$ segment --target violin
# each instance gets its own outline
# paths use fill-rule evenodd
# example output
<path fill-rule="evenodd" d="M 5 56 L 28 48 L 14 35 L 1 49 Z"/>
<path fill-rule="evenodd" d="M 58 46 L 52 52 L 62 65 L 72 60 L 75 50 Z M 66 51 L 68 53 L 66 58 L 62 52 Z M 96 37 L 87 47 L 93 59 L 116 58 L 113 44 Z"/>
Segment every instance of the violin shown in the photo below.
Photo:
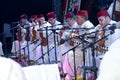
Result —
<path fill-rule="evenodd" d="M 105 39 L 102 39 L 102 40 L 98 42 L 98 45 L 101 47 L 103 47 L 105 43 Z M 104 36 L 105 32 L 106 31 L 100 31 L 102 32 L 98 33 L 98 38 L 100 38 L 100 39 Z M 99 30 L 102 30 L 104 29 L 101 29 L 99 26 Z"/>
<path fill-rule="evenodd" d="M 22 29 L 20 28 L 16 31 L 18 31 L 17 34 L 17 39 L 20 41 L 22 41 Z"/>
<path fill-rule="evenodd" d="M 44 31 L 40 31 L 39 33 L 41 41 L 41 44 L 44 46 L 48 45 L 47 39 L 44 37 L 43 32 Z M 39 20 L 39 29 L 42 24 Z"/>
<path fill-rule="evenodd" d="M 32 29 L 32 35 L 33 33 L 32 37 L 32 41 L 35 41 L 37 37 L 36 34 L 36 32 L 34 28 L 36 27 L 34 25 Z"/>
<path fill-rule="evenodd" d="M 26 41 L 30 41 L 30 30 L 29 29 L 31 28 L 27 27 L 26 30 L 26 36 L 25 37 Z"/>
<path fill-rule="evenodd" d="M 105 43 L 105 39 L 102 39 L 102 40 L 98 42 L 98 45 L 102 47 L 103 47 Z"/>
<path fill-rule="evenodd" d="M 39 35 L 40 33 L 41 44 L 44 46 L 48 45 L 47 39 L 43 36 L 43 32 L 41 30 L 40 32 Z"/>
<path fill-rule="evenodd" d="M 71 34 L 67 37 L 71 38 L 68 42 L 71 46 L 75 46 L 76 44 L 75 40 L 76 41 L 80 40 L 79 39 L 77 36 L 79 35 L 77 31 L 72 31 L 74 32 L 70 33 Z"/>
<path fill-rule="evenodd" d="M 64 27 L 60 29 L 62 30 L 58 33 L 60 37 L 61 37 L 64 31 L 69 28 L 69 27 L 65 25 L 66 26 L 62 26 Z"/>
<path fill-rule="evenodd" d="M 104 53 L 108 50 L 106 48 L 105 50 L 105 45 L 106 39 L 102 39 L 102 36 L 103 38 L 105 34 L 105 30 L 104 32 L 103 29 L 99 28 L 99 30 L 102 30 L 102 31 L 100 31 L 97 35 L 98 39 L 101 39 L 98 43 L 97 46 L 98 44 L 97 49 L 98 51 Z"/>

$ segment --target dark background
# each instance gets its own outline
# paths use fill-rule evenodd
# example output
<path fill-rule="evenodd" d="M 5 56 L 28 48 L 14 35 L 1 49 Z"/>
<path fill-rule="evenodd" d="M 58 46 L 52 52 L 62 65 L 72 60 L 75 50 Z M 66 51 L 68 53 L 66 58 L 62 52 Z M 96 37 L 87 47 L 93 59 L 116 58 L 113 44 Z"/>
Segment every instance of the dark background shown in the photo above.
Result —
<path fill-rule="evenodd" d="M 47 12 L 54 10 L 52 9 L 53 5 L 53 1 L 56 1 L 54 0 L 0 0 L 0 33 L 2 32 L 3 28 L 3 23 L 8 23 L 12 22 L 19 21 L 19 18 L 21 14 L 26 13 L 30 18 L 30 15 L 42 13 L 46 16 L 45 14 L 49 13 Z M 93 19 L 95 18 L 94 17 L 96 16 L 96 12 L 101 9 L 97 9 L 100 7 L 101 8 L 107 5 L 111 5 L 109 4 L 114 0 L 81 0 L 81 4 L 80 8 L 83 9 L 88 10 L 90 18 L 90 19 L 93 23 L 93 24 L 97 23 L 93 21 L 97 21 Z M 64 1 L 62 0 L 61 0 L 62 2 Z M 57 3 L 56 5 L 58 5 Z"/>
<path fill-rule="evenodd" d="M 52 0 L 1 0 L 0 3 L 0 40 L 3 44 L 4 55 L 5 54 L 9 54 L 11 51 L 10 52 L 12 44 L 11 38 L 7 37 L 4 41 L 3 29 L 3 25 L 4 23 L 13 24 L 11 23 L 16 22 L 20 20 L 20 15 L 24 13 L 28 15 L 29 18 L 31 15 L 38 14 L 42 13 L 43 15 L 44 13 L 45 17 L 48 12 L 52 11 Z"/>
<path fill-rule="evenodd" d="M 56 10 L 56 11 L 58 10 L 57 6 L 61 4 L 56 2 L 60 2 L 57 0 L 0 0 L 0 41 L 4 43 L 3 44 L 4 49 L 9 49 L 10 51 L 11 46 L 11 42 L 8 42 L 11 40 L 7 39 L 7 41 L 4 41 L 3 38 L 3 24 L 6 23 L 12 24 L 10 23 L 19 21 L 19 18 L 21 14 L 26 13 L 28 16 L 29 17 L 32 15 L 36 14 L 40 14 L 41 13 L 45 15 L 46 18 L 46 14 L 51 11 Z M 94 25 L 98 24 L 98 22 L 96 16 L 97 11 L 101 10 L 103 6 L 104 7 L 107 9 L 109 7 L 106 7 L 106 5 L 110 5 L 113 0 L 81 0 L 81 4 L 80 8 L 81 10 L 83 9 L 87 10 L 89 14 L 89 18 L 90 20 Z M 63 0 L 60 1 L 62 2 L 61 6 L 63 6 Z M 53 6 L 54 1 L 55 3 Z M 110 2 L 105 2 L 108 1 Z M 60 14 L 62 14 L 61 12 Z M 4 47 L 5 46 L 7 47 Z"/>
<path fill-rule="evenodd" d="M 0 3 L 0 9 L 1 7 L 0 11 L 1 9 L 0 14 L 0 33 L 2 32 L 3 28 L 3 23 L 9 23 L 17 21 L 19 21 L 19 18 L 21 14 L 26 13 L 30 18 L 30 15 L 42 13 L 45 14 L 50 11 L 52 11 L 52 0 L 1 0 Z"/>

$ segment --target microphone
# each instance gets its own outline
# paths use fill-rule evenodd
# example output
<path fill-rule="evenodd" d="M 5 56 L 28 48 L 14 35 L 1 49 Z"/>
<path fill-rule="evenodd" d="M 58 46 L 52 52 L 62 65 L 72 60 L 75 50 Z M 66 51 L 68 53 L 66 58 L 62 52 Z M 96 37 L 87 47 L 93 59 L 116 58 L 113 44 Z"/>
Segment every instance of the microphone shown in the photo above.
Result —
<path fill-rule="evenodd" d="M 116 24 L 112 24 L 109 28 L 108 26 L 108 29 L 114 32 L 114 31 L 117 27 L 116 28 Z"/>
<path fill-rule="evenodd" d="M 16 22 L 12 22 L 12 24 L 19 24 L 21 22 L 17 21 Z"/>
<path fill-rule="evenodd" d="M 120 29 L 120 21 L 118 22 L 113 24 L 107 29 L 114 31 L 116 29 Z"/>

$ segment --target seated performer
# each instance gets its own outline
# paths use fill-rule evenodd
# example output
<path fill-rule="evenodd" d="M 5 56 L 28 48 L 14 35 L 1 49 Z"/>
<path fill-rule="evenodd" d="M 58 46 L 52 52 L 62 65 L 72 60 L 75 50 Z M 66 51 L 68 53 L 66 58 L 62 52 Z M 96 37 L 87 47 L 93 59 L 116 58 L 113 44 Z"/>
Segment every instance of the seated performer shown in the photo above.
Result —
<path fill-rule="evenodd" d="M 88 18 L 88 12 L 85 10 L 80 10 L 77 12 L 76 19 L 76 20 L 79 26 L 79 28 L 82 28 L 80 29 L 79 30 L 79 35 L 84 35 L 80 37 L 82 39 L 80 39 L 83 44 L 82 43 L 83 48 L 88 45 L 93 41 L 95 40 L 93 38 L 88 38 L 91 37 L 95 35 L 91 33 L 94 32 L 94 26 L 90 21 Z M 86 74 L 86 76 L 83 76 L 85 79 L 87 75 L 87 79 L 88 78 L 92 76 L 94 75 L 88 71 L 91 71 L 90 69 L 87 70 L 83 68 L 86 66 L 90 67 L 95 66 L 95 67 L 97 66 L 93 64 L 96 64 L 94 63 L 95 61 L 94 56 L 91 54 L 94 53 L 90 50 L 95 46 L 90 45 L 92 46 L 88 46 L 88 48 L 84 49 L 82 53 L 83 53 L 83 61 L 82 59 L 83 65 L 82 64 L 83 69 L 82 67 L 83 72 L 87 71 L 89 72 L 84 74 Z M 87 38 L 85 37 L 89 37 Z"/>
<path fill-rule="evenodd" d="M 49 62 L 48 61 L 48 55 L 44 53 L 48 52 L 47 51 L 47 46 L 48 42 L 47 44 L 46 32 L 45 28 L 49 28 L 47 27 L 51 26 L 51 24 L 45 20 L 45 18 L 43 14 L 39 14 L 38 16 L 37 14 L 37 20 L 39 25 L 38 26 L 40 30 L 41 28 L 41 31 L 38 31 L 39 35 L 40 43 L 41 44 L 37 46 L 35 50 L 36 51 L 36 55 L 35 60 L 38 64 L 46 62 L 45 63 Z M 48 32 L 48 34 L 49 34 L 49 33 Z M 44 54 L 46 55 L 43 55 Z"/>
<path fill-rule="evenodd" d="M 25 58 L 29 58 L 30 57 L 29 54 L 30 54 L 29 51 L 30 53 L 29 49 L 30 51 L 29 46 L 30 40 L 29 31 L 30 33 L 29 29 L 31 25 L 31 24 L 28 20 L 28 16 L 26 14 L 22 14 L 20 17 L 20 24 L 18 24 L 19 29 L 18 27 L 16 35 L 17 36 L 17 40 L 13 41 L 12 46 L 11 52 L 14 53 L 15 56 L 21 58 L 19 59 L 23 58 L 21 59 Z"/>
<path fill-rule="evenodd" d="M 79 68 L 82 64 L 82 54 L 80 46 L 76 47 L 75 50 L 75 58 L 76 56 L 75 62 L 76 60 L 75 65 L 74 62 L 74 58 L 73 54 L 74 54 L 72 50 L 73 47 L 77 45 L 77 43 L 75 43 L 75 41 L 78 42 L 79 45 L 80 42 L 77 38 L 76 36 L 74 39 L 73 35 L 76 35 L 78 30 L 78 25 L 76 21 L 75 20 L 75 15 L 71 12 L 70 12 L 66 14 L 65 17 L 66 21 L 68 25 L 68 29 L 67 29 L 64 31 L 62 37 L 61 35 L 61 40 L 60 53 L 61 55 L 64 54 L 66 55 L 61 56 L 61 60 L 63 65 L 62 68 L 63 66 L 63 72 L 66 73 L 67 73 L 66 79 L 71 80 L 73 80 L 71 79 L 75 76 L 74 74 L 75 70 L 74 69 L 74 65 L 76 66 L 76 72 L 77 76 L 80 76 L 81 74 L 81 69 Z M 66 40 L 67 39 L 69 40 Z"/>
<path fill-rule="evenodd" d="M 98 12 L 97 15 L 99 23 L 96 27 L 97 30 L 99 31 L 97 37 L 98 40 L 101 39 L 97 44 L 99 49 L 98 50 L 96 54 L 97 54 L 97 59 L 96 57 L 97 61 L 96 61 L 98 68 L 101 61 L 101 58 L 104 58 L 104 56 L 106 52 L 109 48 L 111 44 L 117 40 L 119 37 L 120 39 L 120 30 L 118 29 L 116 29 L 113 31 L 109 29 L 108 28 L 112 26 L 114 24 L 116 24 L 116 21 L 113 21 L 110 17 L 107 11 L 108 10 L 102 10 Z"/>
<path fill-rule="evenodd" d="M 64 26 L 61 25 L 61 22 L 57 21 L 56 16 L 57 15 L 53 12 L 48 12 L 50 13 L 47 13 L 48 22 L 52 25 L 50 26 L 48 26 L 48 38 L 47 36 L 48 40 L 49 51 L 48 55 L 49 53 L 50 62 L 57 62 L 57 61 L 59 54 L 59 50 L 58 43 L 60 39 L 60 37 L 59 32 L 61 31 L 56 29 L 60 29 Z"/>

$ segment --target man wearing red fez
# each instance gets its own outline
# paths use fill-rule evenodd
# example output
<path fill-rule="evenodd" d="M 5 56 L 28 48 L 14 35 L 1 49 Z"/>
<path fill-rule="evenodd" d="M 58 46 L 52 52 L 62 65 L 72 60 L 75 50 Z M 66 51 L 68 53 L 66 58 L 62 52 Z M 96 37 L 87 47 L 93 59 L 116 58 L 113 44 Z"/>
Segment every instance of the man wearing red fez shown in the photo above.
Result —
<path fill-rule="evenodd" d="M 11 52 L 14 53 L 15 53 L 20 56 L 23 55 L 25 56 L 23 57 L 27 57 L 28 55 L 28 51 L 27 47 L 24 46 L 27 46 L 27 41 L 30 42 L 31 41 L 30 38 L 30 27 L 33 25 L 29 22 L 28 17 L 26 14 L 22 14 L 20 17 L 20 24 L 18 24 L 18 28 L 19 26 L 18 31 L 16 34 L 17 38 L 17 40 L 13 41 L 12 46 Z M 29 59 L 31 59 L 30 56 Z"/>
<path fill-rule="evenodd" d="M 51 45 L 48 47 L 55 46 L 54 44 L 58 44 L 58 43 L 60 39 L 60 35 L 58 34 L 60 34 L 60 30 L 57 29 L 60 29 L 64 26 L 60 24 L 62 23 L 58 21 L 56 17 L 56 14 L 54 12 L 51 12 L 47 13 L 48 22 L 52 25 L 51 26 L 47 28 L 49 29 L 55 29 L 53 30 L 49 30 L 48 33 L 52 35 L 48 36 L 48 45 Z M 56 49 L 55 47 L 49 52 L 50 56 L 49 54 L 50 60 L 51 62 L 56 61 L 56 58 L 58 61 L 59 54 L 60 56 L 59 51 L 60 51 L 58 46 L 60 45 L 56 45 Z M 55 38 L 55 39 L 54 40 L 54 38 Z"/>
<path fill-rule="evenodd" d="M 30 60 L 31 64 L 34 60 L 35 61 L 37 55 L 36 54 L 35 48 L 39 45 L 37 44 L 40 44 L 40 42 L 39 38 L 40 40 L 39 30 L 38 32 L 39 26 L 39 24 L 37 18 L 38 20 L 38 15 L 32 15 L 31 18 L 31 22 L 32 24 L 30 28 L 30 40 L 32 44 L 30 45 L 29 46 L 30 50 L 29 48 L 29 53 L 31 54 L 29 54 L 31 62 Z M 39 40 L 39 41 L 38 41 L 38 40 Z"/>
<path fill-rule="evenodd" d="M 108 38 L 105 38 L 98 42 L 97 45 L 98 47 L 104 50 L 105 51 L 101 51 L 99 50 L 98 52 L 99 56 L 97 56 L 97 61 L 99 67 L 99 63 L 101 62 L 101 58 L 100 60 L 101 56 L 103 58 L 105 52 L 106 54 L 106 50 L 108 50 L 111 44 L 119 38 L 120 38 L 120 29 L 116 29 L 113 31 L 108 28 L 111 27 L 116 27 L 111 25 L 116 24 L 116 21 L 113 21 L 110 17 L 107 11 L 108 10 L 102 10 L 98 12 L 97 15 L 97 16 L 99 23 L 96 27 L 96 30 L 99 31 L 97 34 L 96 40 L 97 38 L 98 40 L 102 38 L 107 35 L 110 35 L 106 37 Z M 102 74 L 99 75 L 102 76 Z M 104 45 L 104 49 L 103 47 Z"/>
<path fill-rule="evenodd" d="M 91 33 L 92 32 L 94 31 L 94 26 L 90 21 L 88 18 L 88 14 L 87 10 L 79 10 L 76 15 L 76 20 L 79 26 L 79 28 L 84 28 L 82 29 L 77 30 L 79 31 L 79 35 L 81 35 L 85 33 L 90 33 L 92 34 L 88 35 L 86 35 L 90 37 L 94 35 L 94 34 Z M 90 66 L 94 64 L 92 60 L 92 53 L 90 49 L 88 47 L 85 53 L 85 58 L 86 56 L 85 61 L 85 63 L 82 59 L 83 63 L 87 64 L 86 65 L 86 66 Z M 90 38 L 85 40 L 88 42 L 91 42 L 92 40 Z M 85 28 L 86 28 L 86 29 L 85 30 Z M 88 28 L 88 29 L 87 30 L 87 28 Z M 88 57 L 88 55 L 89 55 L 89 56 Z"/>
<path fill-rule="evenodd" d="M 88 12 L 85 10 L 79 10 L 76 15 L 76 20 L 78 24 L 79 26 L 80 24 L 80 28 L 92 28 L 94 26 L 88 19 Z M 94 30 L 89 30 L 90 32 Z"/>
<path fill-rule="evenodd" d="M 109 28 L 112 24 L 116 24 L 116 21 L 111 20 L 111 19 L 107 11 L 108 10 L 101 10 L 103 11 L 99 11 L 97 14 L 97 16 L 99 23 L 96 27 L 96 29 L 101 30 Z M 119 30 L 116 29 L 114 33 L 110 36 L 108 36 L 108 39 L 106 41 L 105 46 L 109 48 L 109 47 L 114 41 L 120 37 L 119 32 L 120 34 Z M 105 31 L 105 34 L 109 34 L 110 31 Z"/>
<path fill-rule="evenodd" d="M 62 22 L 57 21 L 56 16 L 57 15 L 53 12 L 48 12 L 50 13 L 47 13 L 48 22 L 52 25 L 62 24 L 60 23 Z"/>
<path fill-rule="evenodd" d="M 28 21 L 28 16 L 26 14 L 22 14 L 20 17 L 20 21 L 23 25 L 24 28 L 24 25 L 31 23 Z"/>
<path fill-rule="evenodd" d="M 34 51 L 36 52 L 35 57 L 35 61 L 36 59 L 38 64 L 43 63 L 42 58 L 40 60 L 39 58 L 43 55 L 41 54 L 47 52 L 47 45 L 40 45 L 39 44 L 42 42 L 43 43 L 48 43 L 46 42 L 47 40 L 46 35 L 46 31 L 37 31 L 40 29 L 46 30 L 43 28 L 51 26 L 51 24 L 45 20 L 45 19 L 44 15 L 40 13 L 40 14 L 37 15 L 37 20 L 38 24 L 36 25 L 35 29 L 37 33 L 37 39 L 40 39 L 40 42 L 38 41 L 37 45 L 39 45 L 40 46 L 36 46 L 35 45 Z M 44 55 L 44 61 L 47 62 L 48 62 L 48 55 L 46 58 Z M 41 36 L 42 36 L 42 37 L 41 38 Z M 42 47 L 41 48 L 41 46 L 42 46 Z"/>
<path fill-rule="evenodd" d="M 22 14 L 20 17 L 20 19 L 28 19 L 28 16 L 26 14 Z"/>
<path fill-rule="evenodd" d="M 93 28 L 94 26 L 88 19 L 88 12 L 85 10 L 79 10 L 76 15 L 76 20 L 80 28 Z M 92 29 L 91 29 L 87 31 L 85 29 L 85 32 L 92 32 L 94 30 Z"/>
<path fill-rule="evenodd" d="M 69 12 L 65 15 L 66 23 L 68 24 L 68 28 L 70 29 L 66 29 L 63 33 L 63 34 L 61 38 L 61 42 L 64 41 L 62 42 L 66 42 L 60 46 L 62 46 L 60 52 L 61 50 L 62 55 L 63 54 L 67 51 L 77 45 L 75 44 L 80 41 L 78 40 L 80 39 L 76 39 L 74 38 L 67 41 L 65 41 L 65 40 L 75 36 L 76 36 L 80 35 L 77 33 L 78 29 L 78 25 L 75 19 L 75 15 L 71 12 Z M 71 80 L 74 75 L 74 64 L 73 60 L 74 62 L 73 58 L 74 60 L 73 53 L 71 50 L 69 53 L 68 51 L 68 53 L 64 55 L 63 60 L 63 67 L 64 73 L 68 73 L 67 74 L 66 78 L 69 80 Z M 76 58 L 76 67 L 80 66 L 82 64 L 81 60 L 82 62 L 81 58 L 82 60 L 82 52 L 81 54 L 80 48 L 76 48 L 75 56 Z M 81 69 L 78 69 L 77 67 L 77 76 L 81 75 Z M 73 28 L 75 29 L 72 29 Z"/>
<path fill-rule="evenodd" d="M 33 20 L 31 21 L 35 21 L 37 19 L 37 15 L 31 15 L 31 17 L 29 17 Z"/>
<path fill-rule="evenodd" d="M 39 27 L 42 28 L 47 27 L 52 25 L 46 21 L 44 15 L 43 14 L 39 14 L 38 16 L 37 14 L 37 20 L 39 24 Z"/>
<path fill-rule="evenodd" d="M 48 22 L 52 25 L 52 29 L 54 25 L 54 28 L 59 28 L 59 29 L 63 27 L 64 26 L 60 25 L 62 23 L 58 21 L 56 17 L 56 14 L 54 12 L 51 12 L 47 13 Z M 60 30 L 57 30 L 57 31 L 59 35 L 60 37 L 61 35 L 61 34 Z"/>

